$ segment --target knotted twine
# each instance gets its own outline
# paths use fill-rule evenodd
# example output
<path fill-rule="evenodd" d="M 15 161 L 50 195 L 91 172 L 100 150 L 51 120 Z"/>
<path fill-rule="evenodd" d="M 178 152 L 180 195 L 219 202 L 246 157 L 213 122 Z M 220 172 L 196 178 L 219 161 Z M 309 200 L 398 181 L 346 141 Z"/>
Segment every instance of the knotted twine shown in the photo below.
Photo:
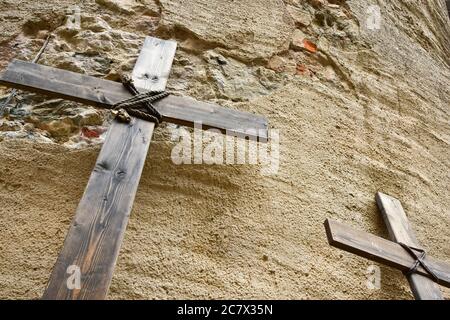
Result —
<path fill-rule="evenodd" d="M 131 118 L 127 115 L 130 115 L 154 123 L 156 128 L 162 120 L 162 116 L 155 108 L 152 103 L 167 97 L 170 93 L 163 91 L 151 91 L 140 93 L 135 86 L 132 79 L 129 75 L 122 76 L 122 83 L 129 92 L 135 96 L 112 105 L 113 110 L 117 111 L 116 119 L 122 122 L 130 122 Z"/>

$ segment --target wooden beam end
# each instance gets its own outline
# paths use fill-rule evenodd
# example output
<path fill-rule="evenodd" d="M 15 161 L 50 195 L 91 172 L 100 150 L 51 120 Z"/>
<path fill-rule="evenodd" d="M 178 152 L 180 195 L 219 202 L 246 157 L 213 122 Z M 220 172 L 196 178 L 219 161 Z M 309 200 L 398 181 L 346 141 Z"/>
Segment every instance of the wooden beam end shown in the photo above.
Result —
<path fill-rule="evenodd" d="M 375 197 L 377 202 L 380 201 L 387 199 L 391 199 L 394 198 L 386 194 L 381 192 L 377 192 Z"/>
<path fill-rule="evenodd" d="M 334 221 L 330 219 L 327 218 L 324 223 L 325 230 L 326 232 L 327 238 L 329 245 L 336 247 L 336 242 L 334 238 L 333 237 L 333 225 Z"/>

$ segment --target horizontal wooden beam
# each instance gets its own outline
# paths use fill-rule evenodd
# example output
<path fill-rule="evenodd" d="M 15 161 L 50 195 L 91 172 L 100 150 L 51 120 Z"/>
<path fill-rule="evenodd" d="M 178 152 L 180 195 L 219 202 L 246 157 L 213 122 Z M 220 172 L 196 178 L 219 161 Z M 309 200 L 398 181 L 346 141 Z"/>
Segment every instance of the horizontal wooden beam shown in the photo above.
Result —
<path fill-rule="evenodd" d="M 407 252 L 403 247 L 396 243 L 368 233 L 360 231 L 341 223 L 328 219 L 324 222 L 329 244 L 337 248 L 347 251 L 374 261 L 379 262 L 398 269 L 402 271 L 408 271 L 415 261 Z M 446 263 L 427 257 L 426 260 L 427 265 L 435 274 L 440 281 L 440 284 L 450 288 L 450 265 Z M 419 267 L 416 273 L 429 277 L 431 277 L 424 268 Z"/>
<path fill-rule="evenodd" d="M 0 77 L 0 84 L 11 87 L 52 96 L 99 107 L 109 107 L 116 103 L 129 98 L 130 94 L 120 83 L 59 69 L 18 60 L 13 60 Z M 163 116 L 164 121 L 186 126 L 193 127 L 195 123 L 202 124 L 203 129 L 215 128 L 226 134 L 256 139 L 264 143 L 268 138 L 268 122 L 266 118 L 251 113 L 225 108 L 215 104 L 200 102 L 191 98 L 172 95 L 155 103 L 155 107 Z M 158 82 L 160 79 L 151 75 L 146 76 L 152 81 Z M 147 82 L 146 87 L 152 86 Z"/>

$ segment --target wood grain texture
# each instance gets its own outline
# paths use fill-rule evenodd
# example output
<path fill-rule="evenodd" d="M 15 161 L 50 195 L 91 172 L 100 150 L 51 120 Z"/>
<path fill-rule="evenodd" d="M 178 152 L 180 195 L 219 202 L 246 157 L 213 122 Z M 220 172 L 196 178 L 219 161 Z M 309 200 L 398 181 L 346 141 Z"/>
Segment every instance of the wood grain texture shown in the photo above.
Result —
<path fill-rule="evenodd" d="M 161 41 L 160 39 L 152 37 L 146 37 L 144 41 L 144 45 L 138 58 L 132 73 L 132 77 L 134 81 L 135 86 L 140 89 L 146 91 L 164 91 L 170 74 L 173 58 L 174 60 L 177 44 L 175 41 Z M 162 55 L 157 55 L 151 53 L 158 50 L 165 53 Z"/>
<path fill-rule="evenodd" d="M 329 244 L 337 248 L 347 251 L 374 261 L 379 262 L 398 269 L 402 271 L 408 271 L 413 264 L 414 260 L 403 247 L 396 243 L 350 227 L 341 223 L 328 219 L 324 222 Z M 436 274 L 442 285 L 450 288 L 450 264 L 427 257 L 425 261 L 430 269 Z M 429 273 L 420 266 L 416 273 L 429 277 Z"/>
<path fill-rule="evenodd" d="M 42 299 L 104 299 L 107 294 L 138 186 L 154 128 L 154 124 L 135 118 L 130 124 L 124 124 L 114 121 L 110 128 L 86 189 L 77 209 L 75 217 L 66 237 L 63 247 L 54 268 Z M 162 40 L 154 41 L 145 42 L 146 49 L 141 53 L 140 61 L 155 61 L 164 60 L 163 64 L 155 63 L 148 66 L 144 66 L 138 63 L 135 67 L 140 70 L 144 67 L 152 68 L 147 71 L 154 75 L 161 75 L 160 80 L 145 86 L 150 90 L 163 90 L 166 82 L 165 75 L 171 66 L 176 47 L 171 43 Z M 81 272 L 81 289 L 68 289 L 67 282 L 70 275 L 67 271 L 69 266 L 77 266 Z"/>
<path fill-rule="evenodd" d="M 0 77 L 0 84 L 15 88 L 48 95 L 100 107 L 110 107 L 116 103 L 129 98 L 129 93 L 121 83 L 110 81 L 72 72 L 17 60 L 13 60 Z M 163 115 L 163 121 L 171 122 L 180 125 L 193 127 L 196 122 L 202 124 L 205 129 L 214 128 L 228 134 L 249 138 L 257 138 L 262 142 L 266 142 L 268 137 L 268 122 L 266 118 L 246 112 L 225 108 L 215 104 L 200 102 L 194 99 L 172 95 L 155 103 L 155 107 Z M 165 58 L 138 59 L 134 73 L 138 78 L 136 82 L 138 88 L 154 88 L 159 91 L 167 81 L 168 72 L 165 66 Z M 144 69 L 149 66 L 158 68 L 163 67 L 164 69 L 159 75 Z M 173 49 L 174 43 L 170 42 L 163 48 L 168 51 Z M 147 45 L 155 45 L 155 40 L 146 40 Z"/>
<path fill-rule="evenodd" d="M 382 193 L 376 193 L 376 201 L 388 229 L 391 240 L 404 243 L 410 246 L 420 248 L 420 245 L 410 224 L 399 200 Z M 407 276 L 408 281 L 412 290 L 415 299 L 420 300 L 443 300 L 443 297 L 438 285 L 433 281 L 421 275 L 416 274 L 412 274 Z"/>

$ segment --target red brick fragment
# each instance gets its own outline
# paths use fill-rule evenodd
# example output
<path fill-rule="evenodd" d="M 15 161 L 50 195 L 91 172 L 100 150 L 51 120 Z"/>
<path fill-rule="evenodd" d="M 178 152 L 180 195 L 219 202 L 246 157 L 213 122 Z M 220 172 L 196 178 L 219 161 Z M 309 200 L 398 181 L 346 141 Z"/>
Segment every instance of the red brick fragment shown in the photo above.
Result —
<path fill-rule="evenodd" d="M 81 132 L 82 135 L 87 138 L 99 138 L 101 134 L 102 133 L 97 130 L 93 129 L 89 129 L 88 127 L 82 127 Z"/>
<path fill-rule="evenodd" d="M 316 53 L 317 51 L 317 45 L 314 43 L 306 39 L 303 39 L 303 47 L 308 51 L 312 53 Z"/>
<path fill-rule="evenodd" d="M 306 65 L 302 64 L 298 64 L 296 69 L 296 73 L 299 75 L 305 75 L 310 76 L 311 74 L 311 72 Z"/>

